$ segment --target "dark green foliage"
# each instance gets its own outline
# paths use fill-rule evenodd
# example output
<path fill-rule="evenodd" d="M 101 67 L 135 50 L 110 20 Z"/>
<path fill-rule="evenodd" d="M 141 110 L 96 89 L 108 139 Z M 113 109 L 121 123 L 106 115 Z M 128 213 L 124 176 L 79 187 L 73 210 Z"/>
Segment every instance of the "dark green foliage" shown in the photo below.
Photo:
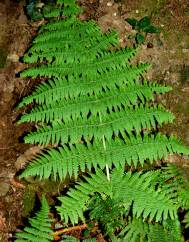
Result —
<path fill-rule="evenodd" d="M 127 18 L 126 21 L 131 25 L 133 29 L 137 31 L 136 35 L 135 36 L 136 43 L 140 44 L 144 43 L 145 39 L 145 35 L 143 34 L 152 33 L 158 33 L 160 32 L 159 28 L 158 28 L 151 24 L 151 21 L 149 17 L 147 16 L 146 16 L 139 20 L 137 20 L 133 18 Z"/>
<path fill-rule="evenodd" d="M 37 5 L 38 1 L 36 0 L 29 0 L 27 6 L 26 5 L 26 10 L 27 14 L 31 20 L 35 21 L 39 20 L 43 18 L 43 15 L 40 8 L 37 7 Z"/>
<path fill-rule="evenodd" d="M 132 214 L 138 218 L 141 216 L 145 219 L 148 218 L 151 220 L 160 221 L 165 220 L 170 217 L 172 219 L 177 218 L 177 210 L 178 206 L 175 202 L 175 200 L 172 193 L 168 194 L 163 189 L 159 189 L 155 188 L 158 184 L 156 171 L 143 174 L 137 173 L 132 174 L 129 172 L 124 174 L 123 170 L 119 168 L 113 170 L 110 181 L 108 181 L 106 176 L 101 170 L 97 170 L 96 174 L 91 176 L 91 178 L 86 178 L 87 182 L 83 182 L 76 186 L 76 189 L 71 189 L 68 193 L 68 197 L 61 197 L 59 198 L 62 203 L 62 207 L 58 207 L 58 211 L 60 212 L 61 216 L 67 223 L 69 218 L 72 223 L 77 223 L 79 217 L 84 220 L 83 213 L 87 208 L 91 196 L 96 193 L 100 194 L 105 201 L 108 198 L 112 199 L 112 203 L 114 200 L 118 207 L 122 206 L 124 208 L 126 215 L 131 208 Z"/>
<path fill-rule="evenodd" d="M 138 242 L 142 241 L 147 242 L 184 242 L 184 241 L 181 237 L 180 225 L 179 224 L 177 220 L 170 221 L 170 220 L 165 221 L 163 225 L 157 223 L 143 222 L 141 218 L 139 219 L 134 218 L 122 231 L 119 235 L 122 239 L 123 242 L 128 242 L 126 241 L 133 242 Z"/>
<path fill-rule="evenodd" d="M 40 211 L 36 214 L 36 217 L 29 219 L 30 227 L 25 227 L 23 231 L 18 233 L 16 233 L 16 238 L 17 236 L 16 242 L 23 242 L 27 241 L 36 242 L 36 241 L 45 242 L 52 241 L 54 236 L 50 235 L 53 232 L 51 228 L 51 224 L 52 220 L 48 218 L 49 211 L 49 207 L 45 197 L 43 197 Z"/>
<path fill-rule="evenodd" d="M 95 194 L 91 199 L 89 203 L 88 207 L 91 211 L 90 212 L 90 218 L 96 220 L 99 224 L 103 231 L 107 231 L 105 233 L 110 235 L 114 234 L 115 228 L 120 228 L 124 226 L 125 225 L 124 216 L 126 212 L 126 210 L 125 206 L 119 203 L 118 201 L 106 196 L 105 195 L 102 199 L 101 195 Z"/>

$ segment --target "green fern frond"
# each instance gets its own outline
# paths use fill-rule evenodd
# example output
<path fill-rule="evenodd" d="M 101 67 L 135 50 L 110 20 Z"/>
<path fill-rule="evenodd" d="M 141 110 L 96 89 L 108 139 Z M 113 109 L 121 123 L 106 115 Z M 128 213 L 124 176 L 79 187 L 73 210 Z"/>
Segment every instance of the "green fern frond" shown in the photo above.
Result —
<path fill-rule="evenodd" d="M 185 172 L 184 172 L 183 168 L 176 166 L 178 165 L 172 164 L 168 164 L 167 166 L 162 168 L 163 173 L 162 173 L 165 185 L 164 184 L 164 188 L 167 193 L 171 193 L 174 194 L 178 201 L 181 207 L 185 209 L 189 209 L 189 181 L 187 177 Z"/>
<path fill-rule="evenodd" d="M 63 8 L 64 16 L 69 17 L 74 16 L 82 12 L 82 9 L 77 5 L 75 0 L 57 0 L 57 4 L 60 4 L 61 7 L 63 3 L 64 9 Z"/>
<path fill-rule="evenodd" d="M 83 77 L 86 76 L 96 77 L 98 72 L 101 73 L 109 73 L 110 76 L 109 70 L 119 70 L 123 68 L 124 67 L 128 67 L 128 59 L 132 57 L 136 52 L 136 50 L 132 48 L 125 48 L 127 49 L 122 49 L 115 52 L 104 53 L 101 57 L 97 58 L 94 60 L 81 63 L 77 62 L 72 64 L 68 63 L 55 63 L 51 65 L 45 66 L 47 65 L 41 65 L 40 67 L 27 69 L 28 70 L 23 71 L 21 75 L 23 77 L 32 77 L 34 78 L 38 76 L 43 76 L 51 78 L 52 77 L 60 78 L 64 78 L 67 75 L 78 75 L 82 74 Z"/>
<path fill-rule="evenodd" d="M 116 33 L 112 31 L 102 35 L 100 40 L 94 42 L 89 44 L 87 41 L 86 44 L 82 43 L 82 46 L 76 42 L 71 43 L 71 42 L 63 40 L 59 40 L 51 42 L 43 43 L 39 43 L 35 44 L 29 49 L 28 54 L 24 56 L 23 60 L 26 62 L 31 63 L 37 62 L 38 58 L 38 55 L 42 55 L 40 59 L 43 59 L 49 52 L 50 51 L 62 51 L 62 56 L 68 57 L 69 59 L 69 55 L 68 53 L 69 51 L 70 55 L 75 57 L 76 58 L 80 57 L 83 55 L 88 54 L 93 55 L 98 52 L 98 53 L 102 51 L 106 50 L 113 46 L 117 45 L 118 40 L 117 39 L 117 33 Z M 72 44 L 71 46 L 69 45 Z"/>
<path fill-rule="evenodd" d="M 75 3 L 76 2 L 71 0 L 69 3 L 62 0 L 58 0 L 56 5 L 49 5 L 45 6 L 45 8 L 43 12 L 45 18 L 52 18 L 59 17 L 63 15 L 67 17 L 75 16 L 76 15 L 82 12 L 82 9 Z"/>
<path fill-rule="evenodd" d="M 80 218 L 84 221 L 83 212 L 88 209 L 88 204 L 91 196 L 96 193 L 100 194 L 103 198 L 104 195 L 108 196 L 118 203 L 123 204 L 123 200 L 129 204 L 133 204 L 131 208 L 134 215 L 138 218 L 141 216 L 144 218 L 150 218 L 150 220 L 160 221 L 165 220 L 169 217 L 173 219 L 177 218 L 177 208 L 175 204 L 171 201 L 171 196 L 164 193 L 160 190 L 156 190 L 151 185 L 148 180 L 146 181 L 146 176 L 141 175 L 140 173 L 136 173 L 132 174 L 128 172 L 128 173 L 123 174 L 123 170 L 119 168 L 120 169 L 113 170 L 113 175 L 111 176 L 117 177 L 115 182 L 113 178 L 109 181 L 108 181 L 106 176 L 101 170 L 97 170 L 97 173 L 95 175 L 91 175 L 91 178 L 86 178 L 87 183 L 83 182 L 79 183 L 74 189 L 70 189 L 66 196 L 58 198 L 63 203 L 57 209 L 61 216 L 67 224 L 69 218 L 73 224 L 78 223 L 78 219 Z M 153 176 L 153 173 L 150 173 L 150 176 Z"/>
<path fill-rule="evenodd" d="M 48 218 L 49 210 L 49 206 L 44 196 L 42 199 L 42 205 L 40 211 L 35 215 L 37 216 L 29 220 L 31 227 L 25 227 L 23 231 L 21 232 L 16 233 L 16 238 L 17 236 L 16 242 L 23 242 L 27 241 L 36 242 L 36 241 L 45 242 L 51 241 L 53 240 L 53 236 L 49 235 L 53 232 L 51 229 L 51 224 L 52 220 Z"/>
<path fill-rule="evenodd" d="M 145 64 L 142 64 L 137 67 L 131 67 L 122 69 L 122 71 L 115 70 L 110 72 L 111 74 L 111 80 L 106 73 L 97 75 L 96 79 L 88 78 L 80 79 L 79 86 L 77 78 L 70 77 L 68 81 L 64 80 L 51 80 L 47 83 L 43 83 L 39 85 L 32 95 L 25 97 L 19 105 L 21 107 L 30 103 L 34 101 L 37 103 L 42 104 L 44 103 L 49 104 L 53 102 L 70 98 L 74 98 L 80 95 L 88 95 L 96 95 L 100 94 L 98 98 L 106 95 L 103 90 L 105 89 L 108 96 L 108 90 L 112 91 L 112 95 L 118 92 L 122 96 L 124 92 L 126 96 L 125 100 L 126 99 L 135 105 L 138 98 L 143 102 L 149 100 L 153 100 L 153 93 L 165 93 L 169 91 L 170 87 L 159 86 L 159 85 L 155 83 L 151 84 L 144 82 L 144 84 L 134 83 L 134 80 L 138 79 L 140 74 L 142 74 L 149 66 Z M 119 87 L 119 90 L 116 88 Z"/>
<path fill-rule="evenodd" d="M 45 6 L 44 11 L 43 9 L 43 14 L 45 18 L 55 18 L 61 16 L 62 16 L 63 12 L 63 8 L 61 8 L 57 6 L 53 6 L 55 5 L 51 6 Z"/>
<path fill-rule="evenodd" d="M 45 24 L 40 27 L 39 32 L 40 33 L 48 31 L 54 31 L 59 29 L 71 27 L 71 28 L 78 25 L 83 24 L 87 24 L 86 22 L 78 20 L 75 15 L 71 17 L 66 19 L 67 20 L 63 19 L 64 20 L 60 19 L 57 19 L 54 21 L 49 22 Z"/>
<path fill-rule="evenodd" d="M 168 90 L 168 88 L 160 87 L 154 84 L 150 86 L 148 83 L 140 84 L 136 84 L 134 83 L 118 90 L 112 91 L 106 91 L 106 93 L 100 93 L 96 95 L 89 96 L 83 95 L 73 99 L 63 99 L 65 95 L 61 95 L 62 100 L 58 102 L 53 101 L 55 97 L 50 100 L 52 103 L 51 105 L 44 105 L 33 108 L 31 112 L 22 116 L 20 121 L 18 123 L 33 121 L 51 122 L 58 119 L 70 120 L 71 117 L 76 118 L 82 116 L 86 116 L 90 113 L 96 116 L 100 112 L 105 113 L 108 109 L 110 113 L 113 107 L 115 109 L 119 108 L 121 109 L 124 105 L 124 108 L 128 107 L 132 105 L 136 105 L 139 98 L 141 103 L 145 103 L 147 99 L 148 100 L 153 100 L 153 92 L 162 92 Z M 57 94 L 56 99 L 60 98 Z M 25 98 L 22 102 L 26 102 Z M 28 96 L 27 100 L 29 100 Z"/>
<path fill-rule="evenodd" d="M 93 116 L 88 119 L 86 118 L 80 118 L 69 120 L 66 123 L 62 122 L 58 122 L 54 123 L 50 126 L 44 126 L 36 131 L 31 133 L 25 137 L 25 142 L 33 144 L 37 143 L 46 145 L 50 143 L 54 144 L 71 142 L 72 143 L 77 143 L 83 136 L 85 140 L 90 140 L 94 137 L 96 139 L 102 139 L 102 133 L 107 140 L 111 139 L 113 134 L 117 135 L 120 133 L 124 135 L 125 131 L 131 134 L 131 132 L 135 130 L 138 135 L 142 129 L 150 129 L 151 127 L 156 128 L 156 122 L 160 125 L 165 122 L 172 122 L 173 118 L 172 113 L 166 111 L 161 107 L 140 107 L 132 108 L 124 110 L 117 112 L 113 112 L 109 114 L 103 112 L 102 120 L 97 116 Z"/>
<path fill-rule="evenodd" d="M 53 22 L 48 23 L 44 25 L 40 28 L 40 34 L 43 33 L 48 33 L 54 31 L 64 31 L 65 36 L 68 34 L 72 34 L 77 31 L 77 35 L 78 33 L 87 32 L 91 32 L 95 29 L 98 31 L 100 31 L 100 27 L 92 20 L 88 21 L 80 21 L 79 19 L 75 18 L 70 18 L 65 20 L 57 20 Z M 37 43 L 39 39 L 40 40 L 41 36 L 38 40 L 37 37 L 33 40 Z M 34 40 L 37 39 L 37 41 Z"/>
<path fill-rule="evenodd" d="M 105 151 L 101 142 L 94 142 L 93 146 L 89 143 L 87 147 L 82 144 L 78 144 L 73 146 L 60 148 L 58 150 L 52 149 L 45 153 L 41 156 L 32 161 L 21 175 L 20 177 L 34 176 L 38 175 L 40 179 L 44 178 L 48 178 L 52 176 L 56 179 L 64 179 L 67 174 L 77 177 L 80 169 L 83 173 L 86 169 L 91 170 L 92 167 L 97 168 L 98 166 L 102 169 L 104 169 L 107 163 L 111 168 L 113 163 L 116 167 L 134 164 L 135 168 L 139 164 L 143 166 L 146 160 L 152 163 L 156 160 L 161 159 L 169 154 L 176 153 L 189 154 L 189 149 L 181 144 L 182 143 L 173 137 L 168 138 L 162 135 L 152 136 L 148 136 L 146 135 L 142 138 L 141 136 L 126 138 L 125 142 L 119 139 L 118 138 L 114 141 L 107 142 Z"/>
<path fill-rule="evenodd" d="M 50 42 L 40 42 L 35 44 L 29 49 L 28 53 L 25 58 L 24 56 L 24 61 L 31 62 L 32 64 L 37 57 L 38 56 L 32 58 L 31 56 L 37 54 L 37 53 L 42 55 L 41 51 L 42 51 L 44 56 L 49 51 L 53 51 L 57 50 L 62 51 L 63 56 L 65 51 L 70 51 L 72 55 L 75 53 L 80 54 L 76 52 L 81 52 L 84 54 L 88 52 L 91 50 L 90 54 L 102 51 L 107 49 L 108 47 L 115 46 L 117 41 L 117 34 L 114 32 L 109 32 L 109 33 L 102 35 L 100 35 L 95 38 L 94 37 L 82 39 L 81 41 L 73 39 L 56 39 Z"/>
<path fill-rule="evenodd" d="M 87 22 L 79 22 L 78 20 L 75 22 L 77 23 L 72 26 L 66 27 L 62 24 L 63 25 L 56 25 L 57 29 L 53 31 L 52 29 L 49 33 L 49 31 L 41 32 L 41 34 L 37 36 L 34 40 L 34 43 L 48 42 L 53 41 L 57 39 L 70 40 L 68 39 L 76 38 L 76 40 L 82 40 L 82 38 L 83 38 L 99 34 L 100 36 L 101 34 L 101 32 L 99 26 L 94 23 L 93 21 Z"/>
<path fill-rule="evenodd" d="M 61 20 L 63 19 L 58 19 L 58 18 L 55 20 L 47 23 L 41 26 L 40 25 L 39 33 L 47 31 L 52 31 L 50 30 L 54 31 L 59 28 L 60 25 L 61 28 L 66 27 L 64 28 L 71 27 L 76 24 L 77 24 L 77 22 L 81 23 L 83 21 L 77 20 L 79 19 L 75 16 L 73 16 L 69 18 L 66 18 L 66 22 L 65 19 Z"/>
<path fill-rule="evenodd" d="M 142 241 L 147 242 L 181 242 L 185 241 L 181 238 L 181 233 L 179 224 L 178 224 L 177 220 L 173 221 L 173 226 L 169 227 L 164 227 L 163 225 L 156 223 L 154 224 L 147 222 L 142 221 L 142 219 L 138 219 L 134 218 L 125 228 L 119 235 L 120 237 L 122 234 L 122 241 L 125 242 L 129 241 L 130 242 L 138 242 Z M 123 238 L 124 233 L 126 233 L 126 234 Z"/>
<path fill-rule="evenodd" d="M 117 36 L 112 32 L 108 33 L 110 34 L 103 35 L 101 41 L 93 44 L 95 45 L 93 46 L 87 46 L 86 48 L 79 46 L 76 48 L 77 44 L 75 44 L 73 49 L 72 47 L 68 48 L 67 43 L 60 41 L 55 42 L 57 43 L 52 42 L 41 44 L 37 44 L 32 46 L 31 50 L 29 50 L 28 54 L 24 56 L 23 61 L 27 63 L 33 63 L 45 61 L 51 62 L 55 59 L 56 63 L 61 63 L 61 61 L 63 62 L 72 63 L 76 60 L 78 60 L 81 64 L 81 62 L 85 62 L 90 59 L 93 59 L 103 51 L 117 44 Z M 32 54 L 29 52 L 32 51 Z"/>
<path fill-rule="evenodd" d="M 78 46 L 84 45 L 88 46 L 92 45 L 96 42 L 101 42 L 99 41 L 103 38 L 103 34 L 99 31 L 97 29 L 92 31 L 95 31 L 93 32 L 84 32 L 82 35 L 82 37 L 76 33 L 76 35 L 74 39 L 71 39 L 67 37 L 64 40 L 64 32 L 62 31 L 53 31 L 53 35 L 51 36 L 49 32 L 45 33 L 42 32 L 42 34 L 36 37 L 34 41 L 34 44 L 40 44 L 40 45 L 49 41 L 53 42 L 62 41 L 63 45 L 67 44 L 67 45 L 72 47 L 75 43 Z"/>

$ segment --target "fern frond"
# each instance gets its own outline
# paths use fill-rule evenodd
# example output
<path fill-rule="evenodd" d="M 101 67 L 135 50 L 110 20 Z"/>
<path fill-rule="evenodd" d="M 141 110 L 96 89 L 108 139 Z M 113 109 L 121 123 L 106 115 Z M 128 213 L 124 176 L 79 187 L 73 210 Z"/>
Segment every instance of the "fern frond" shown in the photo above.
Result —
<path fill-rule="evenodd" d="M 78 58 L 82 56 L 83 55 L 90 54 L 91 56 L 98 52 L 98 53 L 105 50 L 109 49 L 111 46 L 115 46 L 117 43 L 117 33 L 116 33 L 112 31 L 101 36 L 101 38 L 96 41 L 90 43 L 90 45 L 87 41 L 86 43 L 82 43 L 82 48 L 77 42 L 73 42 L 74 40 L 71 42 L 63 40 L 59 40 L 51 42 L 43 43 L 39 43 L 35 44 L 29 49 L 28 54 L 25 55 L 23 59 L 25 62 L 32 63 L 37 62 L 38 58 L 42 60 L 49 52 L 50 51 L 62 51 L 62 56 L 68 57 L 69 59 L 69 53 L 76 58 Z M 41 54 L 41 58 L 37 57 Z"/>
<path fill-rule="evenodd" d="M 57 102 L 54 101 L 55 97 L 52 96 L 50 100 L 52 104 L 39 106 L 35 108 L 33 108 L 29 114 L 24 114 L 21 119 L 18 123 L 33 121 L 51 122 L 58 119 L 61 120 L 68 120 L 72 117 L 76 118 L 82 116 L 86 116 L 90 113 L 96 116 L 100 112 L 105 113 L 108 109 L 110 113 L 113 107 L 115 109 L 125 107 L 123 108 L 129 107 L 132 105 L 137 105 L 137 101 L 140 100 L 141 103 L 145 103 L 146 101 L 153 100 L 153 93 L 162 92 L 168 90 L 168 87 L 160 87 L 156 84 L 150 85 L 148 83 L 140 84 L 134 83 L 118 90 L 108 90 L 104 93 L 99 93 L 95 95 L 89 96 L 85 95 L 81 95 L 76 98 L 72 99 L 64 99 L 65 97 L 62 92 L 62 96 L 56 96 L 56 99 L 60 98 L 61 100 Z M 26 98 L 29 100 L 29 97 Z M 22 101 L 25 102 L 25 100 Z"/>
<path fill-rule="evenodd" d="M 75 16 L 76 15 L 82 12 L 82 9 L 76 4 L 75 0 L 57 0 L 57 4 L 58 4 L 62 5 L 63 3 L 64 9 L 63 8 L 64 16 L 69 17 Z"/>
<path fill-rule="evenodd" d="M 72 55 L 77 55 L 81 56 L 77 51 L 82 53 L 84 54 L 89 53 L 90 49 L 91 50 L 90 55 L 97 52 L 99 53 L 100 52 L 107 49 L 109 47 L 116 45 L 117 40 L 116 37 L 117 35 L 113 32 L 112 32 L 102 35 L 101 35 L 97 38 L 90 38 L 90 42 L 86 37 L 84 40 L 78 41 L 71 39 L 66 40 L 62 39 L 53 40 L 53 42 L 37 43 L 32 46 L 29 50 L 25 58 L 24 56 L 24 61 L 33 63 L 36 58 L 37 60 L 37 54 L 41 54 L 41 60 L 43 55 L 47 54 L 49 51 L 53 51 L 57 50 L 62 51 L 62 54 L 65 55 L 64 52 L 68 52 L 69 50 Z M 34 55 L 34 57 L 31 56 Z"/>
<path fill-rule="evenodd" d="M 189 209 L 189 181 L 183 169 L 174 164 L 167 164 L 167 166 L 162 168 L 162 174 L 164 181 L 164 189 L 167 193 L 171 193 L 175 195 L 175 197 L 182 208 L 187 209 Z"/>
<path fill-rule="evenodd" d="M 25 227 L 23 231 L 18 233 L 16 233 L 16 238 L 17 236 L 16 242 L 23 242 L 27 241 L 36 242 L 36 241 L 45 242 L 51 241 L 53 240 L 53 236 L 49 235 L 53 232 L 51 229 L 51 219 L 48 218 L 49 210 L 49 206 L 44 196 L 42 200 L 42 205 L 40 211 L 35 215 L 37 216 L 29 220 L 31 227 Z"/>
<path fill-rule="evenodd" d="M 54 31 L 60 28 L 60 29 L 65 28 L 71 27 L 72 28 L 74 26 L 81 24 L 87 24 L 86 22 L 80 21 L 80 20 L 75 17 L 77 16 L 73 16 L 71 17 L 63 20 L 61 19 L 57 19 L 54 21 L 49 22 L 45 24 L 40 27 L 39 32 L 40 33 L 48 31 Z"/>
<path fill-rule="evenodd" d="M 57 149 L 52 149 L 32 161 L 21 175 L 21 178 L 29 176 L 39 176 L 41 180 L 43 178 L 48 178 L 52 176 L 56 179 L 64 179 L 67 174 L 77 177 L 79 170 L 84 172 L 86 168 L 87 169 L 91 170 L 92 167 L 97 168 L 98 166 L 102 169 L 104 169 L 107 163 L 111 168 L 113 163 L 117 167 L 122 166 L 123 168 L 126 164 L 131 165 L 132 163 L 136 166 L 139 164 L 144 165 L 144 161 L 148 160 L 151 163 L 156 160 L 161 159 L 172 153 L 176 153 L 189 154 L 189 149 L 183 145 L 176 138 L 172 137 L 168 138 L 162 135 L 153 136 L 149 136 L 145 135 L 143 138 L 140 136 L 129 138 L 131 139 L 126 138 L 125 142 L 117 138 L 115 141 L 107 142 L 107 148 L 105 151 L 101 142 L 94 142 L 93 146 L 89 143 L 87 147 L 81 144 L 74 145 L 69 148 L 65 146 L 56 150 Z"/>
<path fill-rule="evenodd" d="M 94 79 L 89 78 L 85 78 L 80 80 L 79 85 L 77 78 L 70 77 L 68 83 L 65 79 L 63 80 L 51 80 L 47 83 L 43 83 L 39 85 L 32 95 L 25 97 L 19 105 L 21 107 L 30 103 L 34 101 L 40 104 L 44 103 L 49 104 L 55 101 L 71 98 L 77 97 L 79 95 L 98 95 L 100 92 L 100 96 L 106 95 L 103 90 L 105 89 L 106 91 L 111 90 L 114 94 L 114 92 L 118 92 L 117 85 L 119 88 L 121 93 L 125 92 L 125 96 L 128 92 L 128 99 L 132 104 L 136 104 L 136 100 L 139 98 L 141 101 L 148 100 L 153 100 L 153 93 L 164 93 L 169 91 L 170 87 L 159 86 L 157 83 L 151 84 L 146 82 L 142 85 L 133 81 L 138 79 L 140 74 L 142 74 L 149 66 L 145 64 L 141 64 L 140 66 L 136 67 L 131 67 L 122 69 L 122 71 L 115 70 L 110 72 L 111 78 L 105 73 L 101 75 L 100 74 Z"/>
<path fill-rule="evenodd" d="M 64 3 L 63 1 L 59 0 L 56 5 L 48 5 L 44 7 L 43 14 L 45 18 L 52 18 L 59 17 L 63 15 L 67 17 L 71 17 L 76 15 L 82 12 L 82 10 L 75 2 L 71 1 L 69 2 L 71 3 Z M 64 7 L 61 6 L 64 5 Z"/>
<path fill-rule="evenodd" d="M 40 33 L 46 34 L 55 31 L 63 31 L 63 32 L 65 35 L 65 37 L 69 35 L 69 34 L 73 35 L 74 33 L 76 34 L 80 33 L 81 34 L 84 32 L 90 33 L 88 32 L 93 32 L 93 30 L 100 31 L 100 27 L 92 20 L 88 21 L 82 21 L 76 18 L 70 18 L 65 20 L 57 20 L 53 22 L 49 23 L 46 24 L 41 27 L 39 33 L 42 34 Z M 39 38 L 37 37 L 33 40 L 36 42 L 40 41 L 42 37 Z M 37 41 L 35 41 L 36 38 Z M 72 35 L 71 37 L 73 37 Z M 48 35 L 49 37 L 49 34 Z"/>
<path fill-rule="evenodd" d="M 71 39 L 67 37 L 64 40 L 64 32 L 62 31 L 53 31 L 53 35 L 51 37 L 50 33 L 48 36 L 48 32 L 44 34 L 45 33 L 43 33 L 37 37 L 36 38 L 33 45 L 38 44 L 40 45 L 45 43 L 48 41 L 54 42 L 55 43 L 59 41 L 61 41 L 65 46 L 65 44 L 72 47 L 75 44 L 81 48 L 81 45 L 86 46 L 90 46 L 95 44 L 93 43 L 101 42 L 99 41 L 103 38 L 103 34 L 102 33 L 97 31 L 95 29 L 93 33 L 89 32 L 84 32 L 82 35 L 82 39 L 81 36 L 76 34 L 75 38 L 73 39 Z M 30 51 L 31 53 L 31 48 Z"/>
<path fill-rule="evenodd" d="M 56 46 L 56 50 L 50 49 L 52 48 L 46 49 L 46 51 L 42 53 L 34 53 L 27 55 L 24 56 L 23 61 L 27 63 L 34 63 L 38 62 L 38 63 L 46 61 L 49 63 L 57 64 L 66 63 L 74 63 L 72 62 L 85 63 L 89 61 L 89 60 L 93 60 L 102 54 L 102 50 L 103 51 L 110 47 L 111 43 L 113 46 L 114 42 L 110 42 L 110 39 L 106 39 L 102 42 L 98 43 L 93 47 L 93 45 L 90 49 L 88 48 L 79 50 L 79 48 L 77 48 L 77 50 L 69 48 L 64 48 L 64 46 L 61 46 L 61 48 L 58 48 L 53 42 L 53 46 Z M 61 44 L 59 40 L 58 45 L 60 45 Z"/>
<path fill-rule="evenodd" d="M 66 63 L 56 63 L 51 65 L 45 66 L 47 65 L 42 65 L 39 67 L 35 68 L 31 68 L 24 71 L 21 74 L 22 77 L 27 77 L 29 76 L 34 78 L 38 76 L 53 77 L 59 78 L 63 78 L 67 75 L 78 75 L 82 74 L 83 78 L 85 76 L 90 76 L 96 78 L 98 72 L 101 73 L 108 73 L 110 69 L 111 70 L 119 70 L 123 68 L 128 66 L 128 59 L 132 57 L 136 52 L 136 50 L 132 48 L 125 48 L 127 49 L 122 49 L 115 52 L 104 53 L 101 57 L 95 59 L 95 60 L 79 63 L 72 63 L 74 64 Z"/>
<path fill-rule="evenodd" d="M 72 16 L 72 17 L 64 19 L 58 19 L 58 18 L 53 21 L 54 20 L 52 20 L 41 26 L 40 27 L 38 31 L 39 31 L 39 34 L 43 32 L 52 31 L 50 30 L 54 31 L 58 28 L 59 28 L 60 25 L 62 29 L 63 28 L 66 28 L 71 27 L 78 23 L 82 23 L 83 22 L 79 20 L 76 16 Z M 57 28 L 56 27 L 57 25 Z"/>
<path fill-rule="evenodd" d="M 113 134 L 117 135 L 120 133 L 124 135 L 125 132 L 130 133 L 135 130 L 138 135 L 142 129 L 150 129 L 151 127 L 156 128 L 156 122 L 160 125 L 165 122 L 172 122 L 174 116 L 169 112 L 165 111 L 162 107 L 145 107 L 141 106 L 134 109 L 132 108 L 124 110 L 117 112 L 113 112 L 109 114 L 103 112 L 102 120 L 97 116 L 93 116 L 88 119 L 84 117 L 84 118 L 81 117 L 76 119 L 70 120 L 66 123 L 62 122 L 58 122 L 54 123 L 50 126 L 44 126 L 36 131 L 31 133 L 25 137 L 25 142 L 33 144 L 37 143 L 46 145 L 50 143 L 55 144 L 62 143 L 66 143 L 69 141 L 72 143 L 77 143 L 83 136 L 85 140 L 90 140 L 94 137 L 96 139 L 102 139 L 102 133 L 107 140 L 111 139 Z"/>
<path fill-rule="evenodd" d="M 183 242 L 183 239 L 181 239 L 181 231 L 177 228 L 179 227 L 177 221 L 172 221 L 174 222 L 174 226 L 170 228 L 171 227 L 164 227 L 163 225 L 156 223 L 155 224 L 149 223 L 142 221 L 142 219 L 138 219 L 134 218 L 125 228 L 121 233 L 120 235 L 126 234 L 122 240 L 124 242 L 128 242 L 126 241 L 133 242 L 138 242 L 142 241 L 151 242 Z"/>
<path fill-rule="evenodd" d="M 57 6 L 53 6 L 55 5 L 51 6 L 45 6 L 44 11 L 43 9 L 43 14 L 45 18 L 53 18 L 57 17 L 62 16 L 63 12 L 63 8 L 61 8 Z"/>
<path fill-rule="evenodd" d="M 76 24 L 73 25 L 66 28 L 63 24 L 61 29 L 60 26 L 62 25 L 56 25 L 57 29 L 53 31 L 53 30 L 49 32 L 43 32 L 34 39 L 34 43 L 49 42 L 51 42 L 58 39 L 67 40 L 74 38 L 77 40 L 82 40 L 82 38 L 90 37 L 97 34 L 101 35 L 101 32 L 99 26 L 94 23 L 93 21 L 87 22 L 80 22 L 77 20 Z"/>
<path fill-rule="evenodd" d="M 173 219 L 177 218 L 177 208 L 173 202 L 172 203 L 171 197 L 159 190 L 154 190 L 154 188 L 149 182 L 145 180 L 146 176 L 144 177 L 140 173 L 136 173 L 132 174 L 128 172 L 128 173 L 123 174 L 123 170 L 119 168 L 113 170 L 113 175 L 119 177 L 115 182 L 112 177 L 108 182 L 106 175 L 98 169 L 96 175 L 91 175 L 91 178 L 86 178 L 87 183 L 83 182 L 79 183 L 74 189 L 70 189 L 66 197 L 60 197 L 59 200 L 63 203 L 57 209 L 63 219 L 67 222 L 69 218 L 72 223 L 78 223 L 78 218 L 84 219 L 82 215 L 85 210 L 87 210 L 87 205 L 91 196 L 96 193 L 100 194 L 103 198 L 104 195 L 108 196 L 118 203 L 123 204 L 123 201 L 133 205 L 132 210 L 133 214 L 139 217 L 148 218 L 148 217 L 152 220 L 160 221 L 165 220 L 169 217 Z M 153 176 L 153 173 L 150 173 L 150 176 Z"/>

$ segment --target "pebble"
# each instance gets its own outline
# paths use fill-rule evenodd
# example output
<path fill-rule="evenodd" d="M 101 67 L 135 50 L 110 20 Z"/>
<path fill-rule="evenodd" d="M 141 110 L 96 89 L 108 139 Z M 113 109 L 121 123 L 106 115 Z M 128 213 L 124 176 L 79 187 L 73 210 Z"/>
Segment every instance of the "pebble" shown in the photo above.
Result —
<path fill-rule="evenodd" d="M 6 196 L 6 195 L 8 192 L 10 188 L 10 184 L 4 182 L 0 182 L 0 197 L 5 196 Z"/>
<path fill-rule="evenodd" d="M 111 7 L 113 5 L 112 2 L 108 2 L 107 5 L 109 7 Z"/>

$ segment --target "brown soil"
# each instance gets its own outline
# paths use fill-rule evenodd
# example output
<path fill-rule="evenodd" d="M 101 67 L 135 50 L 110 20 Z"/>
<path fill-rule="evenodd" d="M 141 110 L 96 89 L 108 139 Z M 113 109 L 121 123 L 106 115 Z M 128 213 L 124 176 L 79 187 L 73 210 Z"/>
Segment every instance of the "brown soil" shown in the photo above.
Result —
<path fill-rule="evenodd" d="M 81 16 L 83 19 L 94 18 L 101 26 L 105 30 L 112 27 L 118 29 L 120 36 L 121 45 L 130 44 L 127 36 L 133 32 L 124 19 L 130 17 L 134 17 L 139 19 L 147 15 L 151 16 L 153 23 L 162 28 L 161 34 L 154 34 L 147 36 L 146 44 L 142 45 L 139 56 L 137 58 L 138 61 L 146 61 L 152 63 L 152 70 L 147 74 L 149 79 L 165 84 L 173 85 L 173 91 L 161 101 L 175 114 L 176 118 L 175 124 L 164 127 L 164 132 L 177 134 L 185 143 L 189 144 L 189 57 L 189 4 L 187 0 L 174 1 L 168 0 L 155 1 L 156 0 L 131 0 L 111 1 L 103 0 L 99 1 L 95 0 L 85 1 L 79 1 L 86 7 L 87 11 Z M 20 138 L 24 132 L 29 130 L 29 125 L 16 125 L 16 121 L 20 113 L 15 108 L 19 100 L 28 93 L 34 83 L 30 80 L 28 80 L 17 77 L 17 73 L 24 68 L 23 64 L 19 63 L 19 57 L 23 56 L 32 38 L 35 34 L 36 26 L 32 25 L 27 19 L 24 13 L 22 1 L 19 2 L 8 0 L 1 1 L 0 2 L 0 107 L 0 241 L 4 242 L 13 240 L 12 235 L 15 231 L 17 226 L 22 224 L 22 215 L 24 186 L 20 183 L 16 183 L 16 174 L 22 162 L 24 153 L 29 155 L 36 152 L 36 150 L 23 143 Z M 182 164 L 187 165 L 187 157 L 183 157 Z"/>
<path fill-rule="evenodd" d="M 23 5 L 12 1 L 4 0 L 6 1 L 0 1 L 0 51 L 6 53 L 5 63 L 1 58 L 1 66 L 5 65 L 0 70 L 0 241 L 6 242 L 12 235 L 15 230 L 17 225 L 21 223 L 23 188 L 16 185 L 13 179 L 14 179 L 16 171 L 15 164 L 16 159 L 29 147 L 18 140 L 21 136 L 26 128 L 26 125 L 17 126 L 15 122 L 18 114 L 15 110 L 15 107 L 22 94 L 27 93 L 27 80 L 23 80 L 20 78 L 16 78 L 16 74 L 24 67 L 18 62 L 19 58 L 23 55 L 29 44 L 34 30 L 28 24 L 28 22 L 23 10 Z"/>

